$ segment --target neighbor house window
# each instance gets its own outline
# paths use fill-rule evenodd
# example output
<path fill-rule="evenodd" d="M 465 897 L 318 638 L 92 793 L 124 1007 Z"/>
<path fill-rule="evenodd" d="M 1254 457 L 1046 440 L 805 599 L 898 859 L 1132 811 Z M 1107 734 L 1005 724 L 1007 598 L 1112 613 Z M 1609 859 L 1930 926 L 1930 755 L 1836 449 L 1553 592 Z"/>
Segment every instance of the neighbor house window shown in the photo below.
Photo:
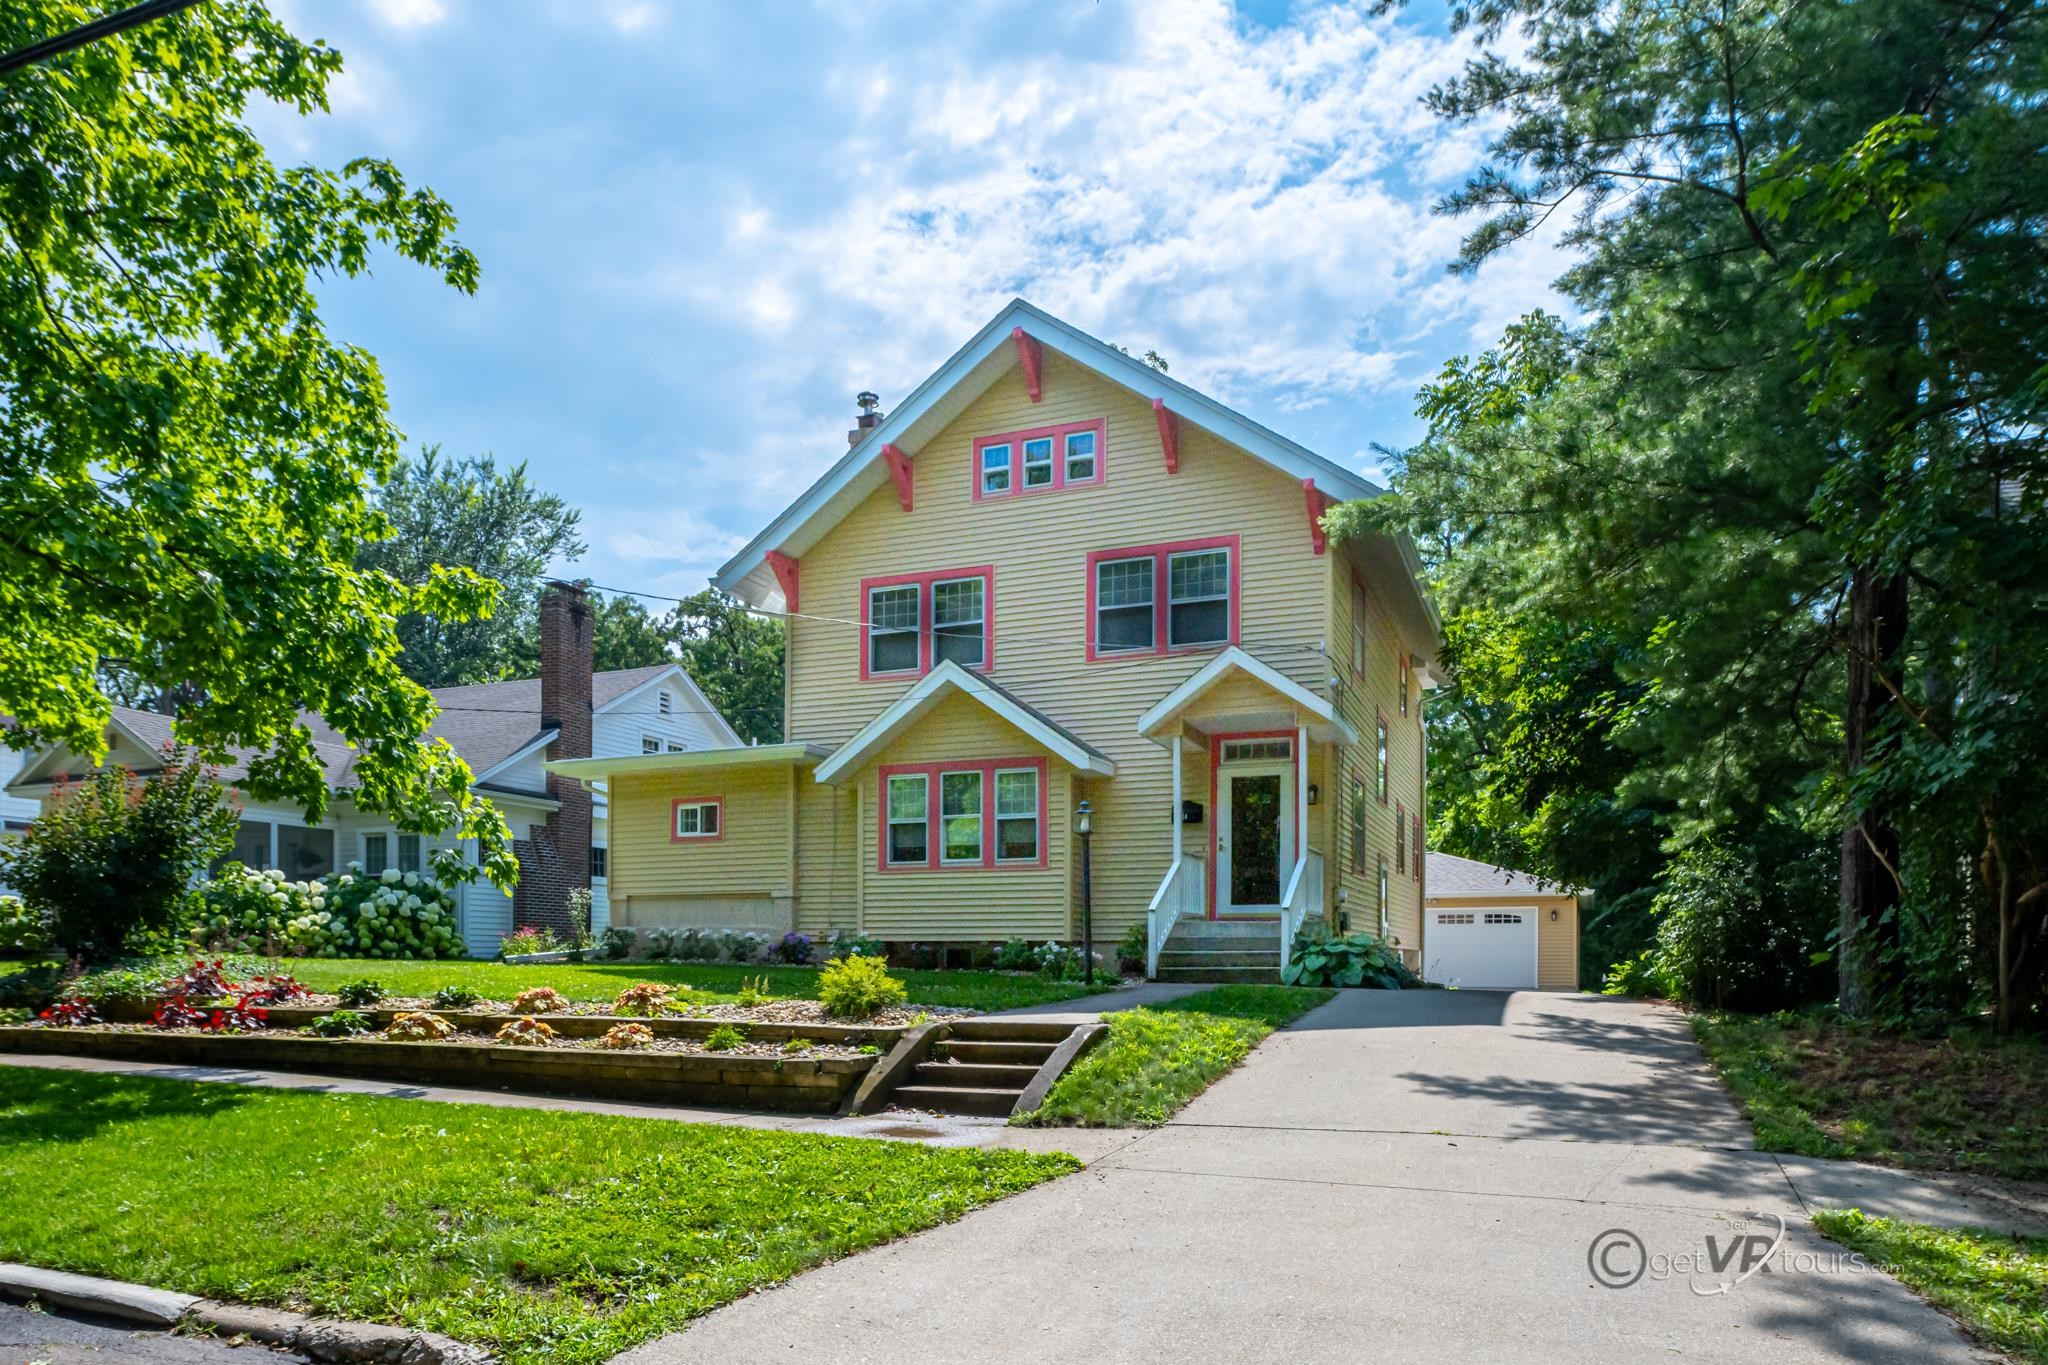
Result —
<path fill-rule="evenodd" d="M 365 873 L 370 876 L 378 876 L 391 865 L 390 852 L 390 835 L 381 833 L 367 834 L 363 837 L 363 860 Z"/>
<path fill-rule="evenodd" d="M 1406 873 L 1406 855 L 1408 836 L 1408 824 L 1405 803 L 1396 802 L 1395 834 L 1395 853 L 1394 868 L 1397 873 Z"/>
<path fill-rule="evenodd" d="M 323 877 L 334 870 L 335 831 L 328 828 L 314 828 L 280 823 L 277 827 L 277 865 L 291 880 L 308 880 Z"/>
<path fill-rule="evenodd" d="M 593 846 L 590 850 L 590 876 L 593 881 L 606 879 L 608 875 L 608 848 Z"/>
<path fill-rule="evenodd" d="M 1376 728 L 1376 793 L 1378 801 L 1383 805 L 1387 803 L 1389 795 L 1389 729 L 1384 715 L 1377 717 Z"/>
<path fill-rule="evenodd" d="M 979 437 L 973 444 L 974 500 L 980 500 L 1100 484 L 1103 480 L 1104 421 L 1099 419 Z"/>
<path fill-rule="evenodd" d="M 929 775 L 924 773 L 893 775 L 887 779 L 885 860 L 889 866 L 926 866 L 929 862 Z"/>
<path fill-rule="evenodd" d="M 642 743 L 642 754 L 656 754 L 662 751 L 662 743 L 660 739 L 650 736 L 643 736 Z"/>
<path fill-rule="evenodd" d="M 1366 854 L 1367 798 L 1365 780 L 1354 772 L 1349 779 L 1349 859 L 1351 870 L 1363 876 L 1367 868 Z"/>
<path fill-rule="evenodd" d="M 1045 866 L 1045 765 L 1043 759 L 1005 759 L 885 766 L 881 771 L 880 867 L 882 871 L 988 869 L 1016 865 Z"/>
<path fill-rule="evenodd" d="M 1089 659 L 1210 648 L 1235 642 L 1239 624 L 1238 538 L 1233 536 L 1149 547 L 1091 553 L 1088 558 Z"/>
<path fill-rule="evenodd" d="M 862 587 L 867 612 L 861 677 L 879 679 L 919 676 L 948 660 L 970 669 L 985 670 L 993 666 L 993 568 L 981 567 L 864 580 Z"/>
<path fill-rule="evenodd" d="M 699 797 L 678 799 L 673 805 L 673 841 L 715 840 L 723 836 L 722 802 L 719 798 Z"/>

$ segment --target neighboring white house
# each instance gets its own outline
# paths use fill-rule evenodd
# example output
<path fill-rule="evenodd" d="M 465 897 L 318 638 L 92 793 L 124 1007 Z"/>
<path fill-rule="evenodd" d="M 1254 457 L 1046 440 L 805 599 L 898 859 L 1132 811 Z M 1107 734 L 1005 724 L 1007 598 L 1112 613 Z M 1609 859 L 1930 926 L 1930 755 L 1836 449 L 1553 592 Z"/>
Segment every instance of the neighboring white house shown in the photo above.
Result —
<path fill-rule="evenodd" d="M 544 715 L 568 714 L 588 697 L 592 757 L 733 747 L 742 741 L 678 664 L 600 673 L 588 672 L 587 638 L 581 679 L 570 666 L 553 672 L 566 696 L 544 699 L 541 678 L 434 690 L 441 711 L 429 734 L 447 740 L 472 768 L 476 787 L 502 811 L 517 842 L 524 875 L 549 856 L 546 833 L 575 791 L 565 793 L 558 777 L 553 792 L 544 761 L 565 756 L 559 745 L 564 727 L 543 724 Z M 355 860 L 373 874 L 387 867 L 425 871 L 431 851 L 456 841 L 399 833 L 383 817 L 357 810 L 349 797 L 355 752 L 317 717 L 310 717 L 315 746 L 338 791 L 323 821 L 310 828 L 293 806 L 243 801 L 233 858 L 253 867 L 283 869 L 293 880 L 317 877 Z M 9 820 L 30 820 L 59 780 L 89 771 L 87 760 L 60 746 L 31 756 L 0 788 Z M 108 760 L 147 773 L 173 738 L 170 716 L 116 706 L 108 734 Z M 459 928 L 473 955 L 490 956 L 515 922 L 514 900 L 480 879 L 459 890 Z M 606 878 L 609 845 L 604 794 L 592 791 L 588 860 L 595 929 L 607 925 Z M 219 781 L 233 788 L 247 770 L 240 761 L 219 769 Z M 557 894 L 581 877 L 536 876 Z M 473 864 L 476 842 L 466 840 L 462 852 Z"/>
<path fill-rule="evenodd" d="M 12 781 L 30 756 L 0 745 L 0 842 L 20 833 L 38 813 L 39 805 L 35 800 L 10 794 L 6 790 L 7 784 Z M 8 890 L 4 875 L 0 875 L 0 893 Z M 0 727 L 7 724 L 5 717 L 0 717 Z"/>

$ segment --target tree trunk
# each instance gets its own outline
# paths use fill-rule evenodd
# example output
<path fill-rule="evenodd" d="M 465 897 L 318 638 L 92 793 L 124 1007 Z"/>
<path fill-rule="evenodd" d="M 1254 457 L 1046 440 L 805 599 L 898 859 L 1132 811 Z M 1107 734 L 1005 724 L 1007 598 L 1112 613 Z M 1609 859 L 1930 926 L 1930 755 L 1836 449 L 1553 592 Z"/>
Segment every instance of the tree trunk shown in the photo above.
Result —
<path fill-rule="evenodd" d="M 1900 839 L 1889 810 L 1876 805 L 1851 818 L 1843 833 L 1839 962 L 1839 1006 L 1846 1015 L 1863 1016 L 1891 992 L 1897 981 Z M 1850 778 L 1881 759 L 1884 751 L 1897 743 L 1895 725 L 1889 722 L 1903 689 L 1899 666 L 1906 635 L 1908 592 L 1905 575 L 1880 576 L 1874 564 L 1856 568 L 1849 589 L 1848 679 L 1845 718 L 1845 772 Z"/>

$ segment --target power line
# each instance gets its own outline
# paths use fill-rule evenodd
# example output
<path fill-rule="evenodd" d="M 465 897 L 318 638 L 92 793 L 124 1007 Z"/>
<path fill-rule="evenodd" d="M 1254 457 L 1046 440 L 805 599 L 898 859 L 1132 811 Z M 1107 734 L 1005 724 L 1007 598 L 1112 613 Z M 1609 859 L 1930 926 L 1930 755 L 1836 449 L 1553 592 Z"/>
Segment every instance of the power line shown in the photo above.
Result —
<path fill-rule="evenodd" d="M 200 0 L 145 0 L 145 2 L 0 56 L 0 77 L 112 35 L 190 7 Z"/>

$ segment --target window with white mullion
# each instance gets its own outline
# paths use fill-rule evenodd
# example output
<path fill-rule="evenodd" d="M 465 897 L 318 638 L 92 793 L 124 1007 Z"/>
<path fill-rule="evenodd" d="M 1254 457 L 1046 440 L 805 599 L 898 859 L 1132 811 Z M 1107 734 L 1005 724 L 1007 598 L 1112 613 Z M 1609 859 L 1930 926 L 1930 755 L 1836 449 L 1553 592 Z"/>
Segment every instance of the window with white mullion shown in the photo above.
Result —
<path fill-rule="evenodd" d="M 977 771 L 945 772 L 940 775 L 941 795 L 941 862 L 948 864 L 981 863 L 982 857 L 983 774 Z"/>
<path fill-rule="evenodd" d="M 1037 861 L 1040 856 L 1041 836 L 1039 813 L 1039 774 L 1035 769 L 997 770 L 995 774 L 996 861 L 1001 862 Z"/>
<path fill-rule="evenodd" d="M 948 659 L 971 668 L 982 668 L 986 661 L 986 586 L 983 578 L 977 577 L 938 581 L 933 584 L 933 665 Z"/>
<path fill-rule="evenodd" d="M 891 866 L 926 866 L 929 862 L 929 782 L 925 774 L 902 774 L 888 778 L 886 794 L 888 842 L 885 852 L 886 860 Z"/>
<path fill-rule="evenodd" d="M 916 672 L 921 666 L 920 633 L 921 593 L 918 584 L 871 588 L 868 597 L 868 664 L 870 673 Z"/>
<path fill-rule="evenodd" d="M 1023 487 L 1027 489 L 1050 487 L 1054 481 L 1054 442 L 1052 436 L 1025 439 L 1021 444 L 1023 459 Z"/>
<path fill-rule="evenodd" d="M 1011 490 L 1011 447 L 1007 442 L 984 446 L 981 451 L 981 491 L 984 495 L 1006 493 Z"/>
<path fill-rule="evenodd" d="M 1155 647 L 1155 560 L 1150 555 L 1136 558 L 1099 561 L 1096 566 L 1096 651 L 1100 654 L 1149 651 Z"/>
<path fill-rule="evenodd" d="M 1097 472 L 1097 434 L 1092 430 L 1068 432 L 1063 436 L 1064 483 L 1078 483 L 1093 481 Z"/>
<path fill-rule="evenodd" d="M 1230 551 L 1222 548 L 1175 553 L 1168 557 L 1168 645 L 1173 648 L 1227 643 L 1230 638 Z"/>

